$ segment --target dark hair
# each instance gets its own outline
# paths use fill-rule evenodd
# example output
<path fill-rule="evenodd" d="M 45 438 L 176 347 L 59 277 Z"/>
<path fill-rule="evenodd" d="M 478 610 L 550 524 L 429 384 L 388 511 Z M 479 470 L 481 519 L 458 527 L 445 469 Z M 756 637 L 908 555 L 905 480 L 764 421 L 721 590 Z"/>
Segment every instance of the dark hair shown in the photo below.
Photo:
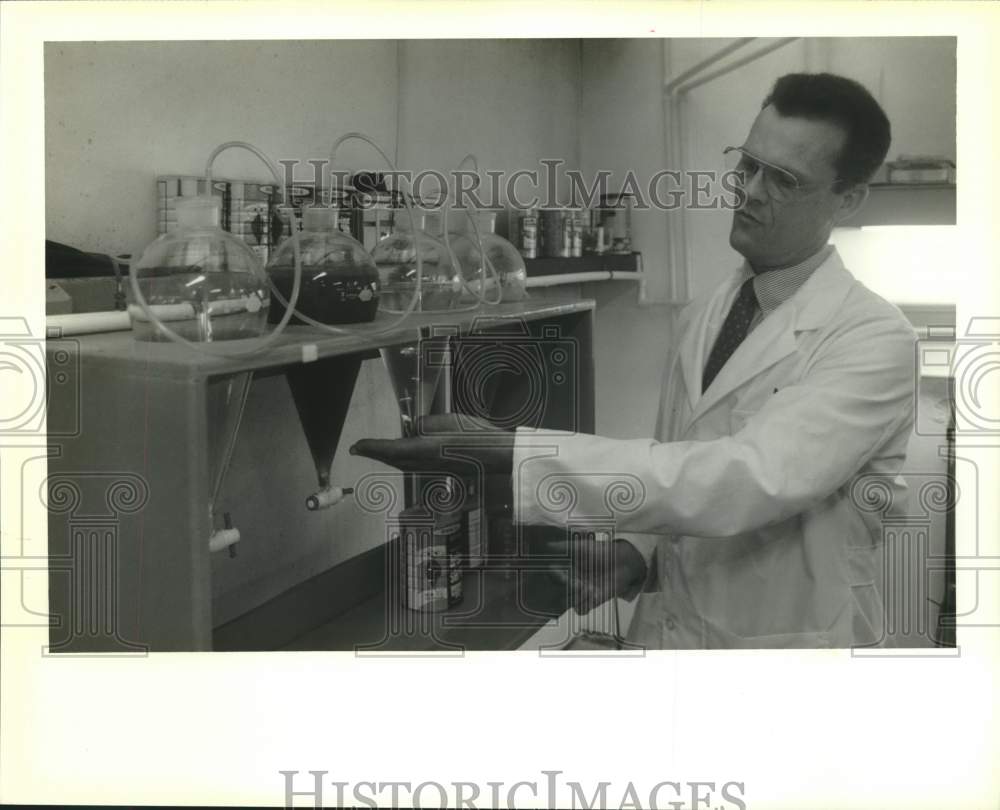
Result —
<path fill-rule="evenodd" d="M 890 123 L 882 108 L 865 87 L 854 80 L 828 73 L 793 73 L 780 77 L 762 104 L 762 109 L 772 104 L 780 115 L 829 122 L 844 131 L 845 140 L 834 165 L 841 189 L 870 179 L 885 159 L 891 140 Z"/>

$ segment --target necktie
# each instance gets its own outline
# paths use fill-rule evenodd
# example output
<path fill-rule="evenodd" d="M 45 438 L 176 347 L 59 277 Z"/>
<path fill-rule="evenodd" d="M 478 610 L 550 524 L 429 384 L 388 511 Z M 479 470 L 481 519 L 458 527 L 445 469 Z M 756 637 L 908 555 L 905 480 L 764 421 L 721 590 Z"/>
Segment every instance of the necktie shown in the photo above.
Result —
<path fill-rule="evenodd" d="M 738 295 L 729 312 L 708 358 L 703 374 L 702 389 L 704 393 L 729 358 L 746 336 L 757 305 L 753 284 L 753 277 L 743 283 Z"/>

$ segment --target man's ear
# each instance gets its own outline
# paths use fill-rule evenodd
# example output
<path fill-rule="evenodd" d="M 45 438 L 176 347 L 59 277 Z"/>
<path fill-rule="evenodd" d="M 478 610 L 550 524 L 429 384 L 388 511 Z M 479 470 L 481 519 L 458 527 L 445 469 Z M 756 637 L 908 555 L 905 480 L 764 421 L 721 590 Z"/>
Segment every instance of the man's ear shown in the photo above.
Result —
<path fill-rule="evenodd" d="M 849 219 L 862 207 L 868 196 L 869 192 L 869 187 L 867 183 L 857 183 L 846 191 L 842 196 L 840 205 L 834 215 L 835 225 L 838 225 Z"/>

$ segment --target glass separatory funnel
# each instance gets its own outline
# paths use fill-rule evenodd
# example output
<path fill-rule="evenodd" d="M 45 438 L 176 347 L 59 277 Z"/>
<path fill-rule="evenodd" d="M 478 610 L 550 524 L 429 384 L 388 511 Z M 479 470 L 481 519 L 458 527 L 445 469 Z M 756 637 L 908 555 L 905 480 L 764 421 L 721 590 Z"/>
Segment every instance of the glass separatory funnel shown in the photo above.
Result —
<path fill-rule="evenodd" d="M 449 352 L 449 339 L 443 336 L 421 337 L 417 342 L 380 348 L 380 353 L 388 371 L 400 412 L 401 433 L 404 438 L 416 435 L 416 422 L 418 418 L 430 414 L 439 398 L 444 410 L 448 411 L 449 399 L 449 390 L 446 383 L 442 386 L 442 377 L 447 380 L 449 373 L 441 374 L 450 365 Z M 405 495 L 407 505 L 414 505 L 428 478 L 424 475 L 407 476 Z"/>
<path fill-rule="evenodd" d="M 146 248 L 133 270 L 143 297 L 156 316 L 171 330 L 187 340 L 204 342 L 256 337 L 265 331 L 270 296 L 267 278 L 257 258 L 244 242 L 220 229 L 221 199 L 203 196 L 177 200 L 178 227 L 158 238 Z M 128 288 L 128 306 L 134 337 L 144 340 L 167 340 L 159 330 Z"/>
<path fill-rule="evenodd" d="M 448 337 L 424 337 L 417 342 L 381 348 L 380 353 L 387 369 L 400 411 L 402 436 L 406 437 L 413 435 L 417 418 L 428 415 L 432 409 L 437 395 L 442 372 L 449 364 L 449 346 Z"/>
<path fill-rule="evenodd" d="M 381 289 L 381 308 L 386 312 L 398 314 L 406 310 L 417 293 L 417 254 L 415 246 L 419 245 L 422 270 L 420 297 L 414 309 L 415 312 L 440 312 L 452 310 L 459 300 L 462 284 L 458 269 L 443 241 L 424 230 L 425 215 L 414 210 L 413 218 L 417 228 L 415 233 L 411 230 L 410 217 L 405 209 L 397 209 L 395 213 L 392 232 L 376 245 L 372 253 L 379 274 Z"/>
<path fill-rule="evenodd" d="M 373 260 L 360 243 L 338 229 L 338 208 L 313 206 L 303 210 L 303 230 L 285 242 L 275 251 L 267 268 L 268 275 L 281 297 L 286 301 L 290 298 L 295 272 L 294 240 L 298 240 L 301 262 L 301 291 L 295 308 L 298 313 L 325 324 L 342 324 L 374 321 L 378 307 L 379 293 L 379 275 Z M 275 296 L 270 308 L 269 321 L 278 323 L 285 312 L 285 303 Z M 295 314 L 289 323 L 302 324 L 302 320 Z"/>
<path fill-rule="evenodd" d="M 524 260 L 513 244 L 495 233 L 496 212 L 480 211 L 474 214 L 479 231 L 479 238 L 489 264 L 483 262 L 479 242 L 466 215 L 462 213 L 453 217 L 455 225 L 450 236 L 452 250 L 458 261 L 465 284 L 462 294 L 463 303 L 479 299 L 487 303 L 494 303 L 524 300 L 527 296 L 527 276 Z M 496 292 L 499 284 L 500 295 Z"/>
<path fill-rule="evenodd" d="M 332 486 L 331 469 L 363 358 L 358 353 L 323 358 L 315 362 L 289 365 L 285 373 L 316 470 L 319 489 L 306 497 L 306 507 L 311 510 L 323 509 L 334 505 L 348 490 Z"/>

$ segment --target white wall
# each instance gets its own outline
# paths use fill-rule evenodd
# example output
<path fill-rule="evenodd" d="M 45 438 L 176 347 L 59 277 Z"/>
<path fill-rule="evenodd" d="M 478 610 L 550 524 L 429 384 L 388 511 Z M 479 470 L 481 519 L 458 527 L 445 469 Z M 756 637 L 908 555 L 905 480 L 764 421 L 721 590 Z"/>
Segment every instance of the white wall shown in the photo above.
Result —
<path fill-rule="evenodd" d="M 889 160 L 903 154 L 934 154 L 956 159 L 956 88 L 957 80 L 956 37 L 896 37 L 892 38 L 865 38 L 830 40 L 828 69 L 865 84 L 883 107 L 892 124 L 893 138 L 889 154 Z"/>
<path fill-rule="evenodd" d="M 401 76 L 398 153 L 402 168 L 448 170 L 470 151 L 477 153 L 482 169 L 533 168 L 542 157 L 557 157 L 577 166 L 577 96 L 579 85 L 579 44 L 575 41 L 416 41 L 402 44 L 398 69 L 396 44 L 388 41 L 262 42 L 54 43 L 45 49 L 47 238 L 100 252 L 137 252 L 156 236 L 155 175 L 175 173 L 201 174 L 209 151 L 221 141 L 247 139 L 275 158 L 325 158 L 335 137 L 353 129 L 368 133 L 392 155 L 396 148 L 398 80 Z M 255 381 L 222 501 L 245 537 L 237 559 L 215 554 L 213 576 L 216 622 L 231 618 L 300 581 L 383 541 L 384 525 L 348 502 L 323 514 L 306 513 L 302 498 L 315 488 L 315 473 L 284 378 L 276 375 Z M 344 454 L 347 446 L 361 436 L 398 436 L 398 420 L 387 376 L 379 360 L 364 363 L 334 468 L 334 479 L 348 483 L 381 466 Z M 214 169 L 219 176 L 270 179 L 254 157 L 236 152 L 221 155 Z M 347 169 L 381 168 L 363 145 L 346 145 L 337 162 Z"/>
<path fill-rule="evenodd" d="M 639 306 L 637 286 L 625 283 L 587 285 L 582 293 L 599 300 L 595 329 L 595 359 L 599 383 L 597 387 L 597 432 L 615 438 L 651 437 L 654 428 L 663 369 L 671 336 L 674 308 L 664 303 L 669 296 L 667 214 L 660 210 L 636 211 L 632 223 L 633 248 L 642 252 L 648 298 L 653 306 Z M 619 190 L 629 171 L 633 172 L 643 188 L 665 164 L 664 113 L 660 97 L 663 75 L 663 41 L 659 39 L 584 40 L 581 105 L 581 168 L 589 183 L 601 169 L 611 172 L 608 189 Z"/>
<path fill-rule="evenodd" d="M 47 46 L 45 65 L 46 122 L 46 237 L 88 250 L 137 252 L 156 236 L 155 179 L 156 174 L 201 174 L 211 148 L 227 140 L 249 140 L 275 159 L 325 157 L 336 134 L 351 129 L 364 130 L 392 150 L 394 142 L 396 78 L 393 42 L 211 42 L 172 42 L 168 43 L 60 43 Z M 271 180 L 258 160 L 241 152 L 228 152 L 216 162 L 216 174 Z"/>
<path fill-rule="evenodd" d="M 978 268 L 968 267 L 955 260 L 961 254 L 958 228 L 954 226 L 881 226 L 861 228 L 838 228 L 833 231 L 831 239 L 852 274 L 870 289 L 896 304 L 955 304 L 959 292 Z"/>
<path fill-rule="evenodd" d="M 649 179 L 665 164 L 664 113 L 660 97 L 663 75 L 663 45 L 660 39 L 585 40 L 583 44 L 583 84 L 581 118 L 582 147 L 581 166 L 585 177 L 591 178 L 602 170 L 611 172 L 608 186 L 611 191 L 619 190 L 629 170 L 634 173 L 645 191 Z M 633 218 L 633 243 L 642 252 L 647 278 L 647 294 L 651 300 L 664 301 L 668 295 L 666 214 L 661 210 L 635 211 Z"/>
<path fill-rule="evenodd" d="M 274 158 L 326 158 L 335 137 L 353 129 L 370 135 L 392 156 L 396 148 L 398 97 L 398 165 L 414 172 L 454 168 L 467 152 L 477 153 L 482 170 L 536 168 L 541 157 L 564 158 L 570 167 L 577 164 L 578 45 L 576 41 L 423 40 L 405 43 L 399 48 L 391 41 L 274 42 L 62 43 L 47 45 L 45 57 L 46 129 L 46 237 L 84 249 L 105 252 L 137 252 L 155 237 L 155 175 L 176 173 L 201 174 L 210 149 L 226 140 L 249 140 Z M 223 153 L 214 166 L 216 175 L 271 179 L 256 159 L 240 151 Z M 338 169 L 383 168 L 378 157 L 361 143 L 347 143 L 338 155 Z M 311 167 L 303 166 L 298 179 L 311 179 Z"/>
<path fill-rule="evenodd" d="M 400 166 L 446 169 L 456 166 L 468 151 L 476 154 L 481 170 L 494 169 L 511 173 L 518 169 L 539 169 L 539 158 L 564 159 L 568 168 L 579 167 L 577 138 L 578 126 L 579 46 L 577 40 L 444 40 L 406 43 L 401 61 L 402 83 L 400 149 Z"/>

